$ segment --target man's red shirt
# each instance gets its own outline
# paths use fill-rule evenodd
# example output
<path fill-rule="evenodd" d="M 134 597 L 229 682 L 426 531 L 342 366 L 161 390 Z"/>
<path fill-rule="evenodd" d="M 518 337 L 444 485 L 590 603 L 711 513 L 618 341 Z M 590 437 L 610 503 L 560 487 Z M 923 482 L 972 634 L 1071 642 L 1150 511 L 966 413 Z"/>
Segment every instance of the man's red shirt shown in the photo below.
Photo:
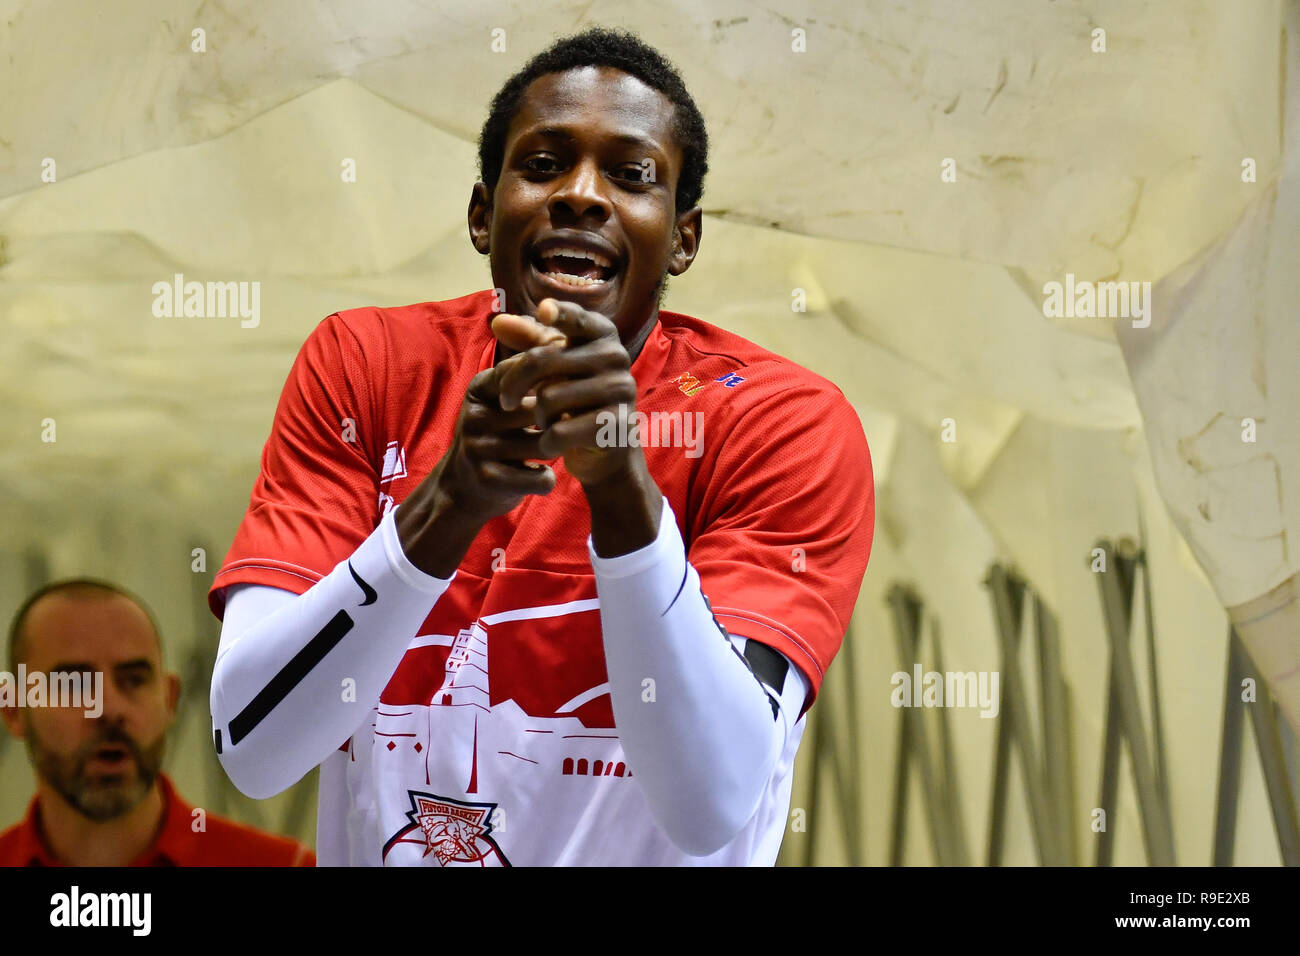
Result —
<path fill-rule="evenodd" d="M 163 821 L 160 831 L 148 849 L 128 865 L 137 866 L 316 866 L 315 854 L 310 848 L 296 840 L 263 832 L 208 813 L 201 831 L 195 832 L 193 810 L 177 793 L 166 775 L 158 775 L 164 799 Z M 0 866 L 59 866 L 63 864 L 52 856 L 41 835 L 39 801 L 34 797 L 24 820 L 0 834 Z"/>

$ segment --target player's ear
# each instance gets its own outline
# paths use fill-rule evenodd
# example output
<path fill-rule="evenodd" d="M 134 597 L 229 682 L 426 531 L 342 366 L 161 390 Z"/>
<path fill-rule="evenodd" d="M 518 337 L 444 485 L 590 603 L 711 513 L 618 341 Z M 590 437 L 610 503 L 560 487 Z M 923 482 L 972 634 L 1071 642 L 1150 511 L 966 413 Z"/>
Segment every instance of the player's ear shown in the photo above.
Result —
<path fill-rule="evenodd" d="M 697 253 L 702 236 L 702 209 L 697 205 L 679 216 L 674 228 L 673 249 L 669 259 L 668 272 L 674 276 L 681 275 L 690 267 Z"/>
<path fill-rule="evenodd" d="M 473 186 L 468 211 L 468 224 L 471 241 L 476 251 L 485 255 L 490 252 L 490 234 L 492 207 L 492 192 L 484 182 L 480 181 Z"/>

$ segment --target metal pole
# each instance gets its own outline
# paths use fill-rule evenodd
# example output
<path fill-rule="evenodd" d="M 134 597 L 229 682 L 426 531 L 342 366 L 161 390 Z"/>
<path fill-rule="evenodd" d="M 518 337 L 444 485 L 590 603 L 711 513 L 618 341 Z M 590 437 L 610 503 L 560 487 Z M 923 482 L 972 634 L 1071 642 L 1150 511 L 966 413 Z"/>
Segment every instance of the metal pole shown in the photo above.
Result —
<path fill-rule="evenodd" d="M 1279 723 L 1272 695 L 1247 658 L 1246 651 L 1234 629 L 1231 639 L 1246 665 L 1250 676 L 1254 678 L 1258 694 L 1257 700 L 1249 707 L 1283 863 L 1287 866 L 1300 866 L 1300 826 L 1297 822 L 1294 798 L 1288 777 L 1279 729 Z"/>
<path fill-rule="evenodd" d="M 904 708 L 903 721 L 911 723 L 908 755 L 915 755 L 921 771 L 927 821 L 938 865 L 951 865 L 953 854 L 940 808 L 941 795 L 931 763 L 923 710 L 909 706 Z M 900 655 L 907 667 L 909 651 L 914 659 L 919 643 L 921 604 L 915 596 L 899 586 L 890 591 L 889 599 L 894 612 L 896 637 Z"/>
<path fill-rule="evenodd" d="M 1034 598 L 1035 624 L 1038 641 L 1041 716 L 1044 742 L 1044 776 L 1047 782 L 1049 816 L 1061 863 L 1074 865 L 1076 858 L 1070 836 L 1073 821 L 1069 814 L 1071 774 L 1068 762 L 1069 745 L 1067 740 L 1064 683 L 1061 667 L 1059 641 L 1055 619 L 1036 594 Z"/>
<path fill-rule="evenodd" d="M 1230 629 L 1228 643 L 1219 770 L 1215 816 L 1215 827 L 1212 866 L 1232 866 L 1235 844 L 1235 834 L 1238 812 L 1244 717 L 1241 696 L 1241 686 L 1244 675 L 1244 664 L 1239 646 Z"/>
<path fill-rule="evenodd" d="M 846 836 L 849 850 L 850 866 L 861 866 L 866 861 L 865 830 L 862 824 L 862 780 L 859 744 L 859 723 L 857 699 L 858 678 L 855 664 L 856 656 L 853 647 L 854 642 L 846 638 L 840 654 L 844 660 L 840 671 L 847 676 L 844 682 L 844 695 L 847 712 L 844 738 L 848 747 L 847 792 L 843 795 Z"/>
<path fill-rule="evenodd" d="M 892 821 L 889 861 L 891 866 L 902 866 L 906 837 L 906 829 L 908 810 L 908 792 L 912 746 L 911 721 L 900 719 L 896 751 Z M 915 631 L 910 627 L 912 595 L 903 586 L 895 584 L 889 591 L 887 599 L 894 622 L 895 638 L 902 649 L 901 659 L 904 663 L 915 654 Z"/>
<path fill-rule="evenodd" d="M 939 712 L 942 794 L 941 804 L 943 808 L 942 817 L 947 825 L 947 838 L 953 854 L 953 865 L 970 866 L 970 861 L 959 792 L 959 783 L 947 709 L 942 707 Z M 937 672 L 946 673 L 943 661 L 940 642 L 940 627 L 937 617 L 931 617 L 931 636 Z"/>
<path fill-rule="evenodd" d="M 1146 630 L 1150 703 L 1152 714 L 1152 729 L 1156 784 L 1164 809 L 1164 813 L 1172 832 L 1173 814 L 1169 790 L 1167 765 L 1164 740 L 1161 700 L 1159 692 L 1157 657 L 1155 639 L 1150 567 L 1146 550 L 1142 549 L 1137 556 L 1136 561 L 1141 570 L 1144 606 L 1144 621 Z"/>
<path fill-rule="evenodd" d="M 992 592 L 1002 651 L 1002 665 L 1006 690 L 1002 714 L 1019 753 L 1030 811 L 1031 823 L 1040 864 L 1055 865 L 1059 863 L 1048 824 L 1047 811 L 1039 770 L 1040 766 L 1027 718 L 1026 700 L 1016 650 L 1018 641 L 1011 636 L 1019 634 L 1020 626 L 1018 611 L 1011 589 L 1019 586 L 1001 566 L 995 564 L 986 580 Z"/>
<path fill-rule="evenodd" d="M 806 839 L 803 866 L 810 868 L 813 864 L 818 815 L 817 811 L 820 806 L 821 788 L 821 778 L 823 770 L 825 741 L 826 735 L 822 727 L 823 712 L 819 710 L 815 719 L 810 720 L 812 737 L 811 780 L 809 788 Z"/>
<path fill-rule="evenodd" d="M 1104 829 L 1099 833 L 1095 866 L 1108 867 L 1113 864 L 1114 844 L 1114 824 L 1118 821 L 1111 818 L 1116 808 L 1118 792 L 1121 737 L 1117 683 L 1115 676 L 1112 650 L 1112 662 L 1109 668 L 1108 689 L 1103 741 L 1103 762 L 1101 792 L 1098 805 L 1106 815 Z"/>
<path fill-rule="evenodd" d="M 1115 552 L 1112 570 L 1099 576 L 1112 654 L 1112 680 L 1117 699 L 1120 725 L 1128 745 L 1134 777 L 1138 792 L 1140 813 L 1143 823 L 1143 836 L 1149 865 L 1175 866 L 1172 835 L 1162 803 L 1146 741 L 1135 675 L 1129 650 L 1130 611 L 1131 607 L 1132 561 Z"/>

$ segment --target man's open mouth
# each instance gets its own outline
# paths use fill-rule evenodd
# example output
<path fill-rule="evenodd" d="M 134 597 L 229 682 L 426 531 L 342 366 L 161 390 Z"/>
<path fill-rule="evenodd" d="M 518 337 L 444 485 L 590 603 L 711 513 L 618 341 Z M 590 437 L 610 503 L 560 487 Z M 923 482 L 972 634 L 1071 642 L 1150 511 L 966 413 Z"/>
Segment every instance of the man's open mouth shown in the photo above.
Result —
<path fill-rule="evenodd" d="M 123 767 L 133 759 L 130 749 L 123 745 L 115 744 L 100 746 L 90 755 L 93 763 L 115 768 Z"/>
<path fill-rule="evenodd" d="M 599 287 L 611 280 L 618 271 L 612 259 L 601 252 L 570 246 L 552 246 L 531 256 L 531 263 L 538 273 L 556 283 L 576 289 Z"/>

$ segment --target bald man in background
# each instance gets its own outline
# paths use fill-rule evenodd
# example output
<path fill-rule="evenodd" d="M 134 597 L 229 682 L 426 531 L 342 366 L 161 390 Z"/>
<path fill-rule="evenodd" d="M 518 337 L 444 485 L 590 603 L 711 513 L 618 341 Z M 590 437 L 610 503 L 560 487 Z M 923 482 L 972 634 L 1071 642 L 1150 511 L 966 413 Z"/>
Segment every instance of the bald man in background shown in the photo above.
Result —
<path fill-rule="evenodd" d="M 160 634 L 149 610 L 125 590 L 106 582 L 78 579 L 48 585 L 29 597 L 15 617 L 9 639 L 9 673 L 47 674 L 52 688 L 55 675 L 81 675 L 87 695 L 83 706 L 0 706 L 0 715 L 11 734 L 24 740 L 39 782 L 25 819 L 0 834 L 0 866 L 55 865 L 92 866 L 315 866 L 314 853 L 304 844 L 198 811 L 182 800 L 161 770 L 167 731 L 174 720 L 181 689 L 179 677 L 162 669 Z"/>

